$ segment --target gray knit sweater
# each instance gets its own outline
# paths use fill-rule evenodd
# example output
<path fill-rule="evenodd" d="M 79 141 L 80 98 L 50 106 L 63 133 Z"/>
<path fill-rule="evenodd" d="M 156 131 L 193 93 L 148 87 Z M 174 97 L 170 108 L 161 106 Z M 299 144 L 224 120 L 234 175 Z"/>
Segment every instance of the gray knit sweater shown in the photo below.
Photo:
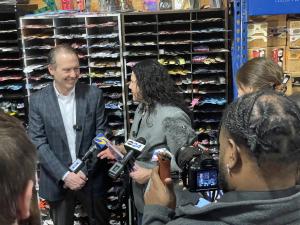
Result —
<path fill-rule="evenodd" d="M 152 168 L 157 165 L 155 162 L 151 162 L 151 159 L 156 146 L 163 145 L 167 145 L 173 154 L 183 146 L 191 144 L 196 137 L 194 130 L 192 129 L 191 120 L 185 112 L 179 108 L 174 106 L 169 106 L 158 104 L 155 105 L 154 112 L 150 114 L 147 112 L 143 114 L 142 105 L 140 103 L 136 111 L 130 134 L 130 138 L 136 138 L 143 137 L 147 142 L 142 154 L 137 159 L 136 163 L 145 168 Z M 139 184 L 133 181 L 133 192 L 135 205 L 138 211 L 142 213 L 144 205 L 143 197 L 147 184 Z M 176 193 L 182 203 L 184 199 L 187 202 L 192 202 L 194 199 L 194 195 L 186 193 Z M 173 159 L 172 160 L 172 170 L 179 170 Z"/>

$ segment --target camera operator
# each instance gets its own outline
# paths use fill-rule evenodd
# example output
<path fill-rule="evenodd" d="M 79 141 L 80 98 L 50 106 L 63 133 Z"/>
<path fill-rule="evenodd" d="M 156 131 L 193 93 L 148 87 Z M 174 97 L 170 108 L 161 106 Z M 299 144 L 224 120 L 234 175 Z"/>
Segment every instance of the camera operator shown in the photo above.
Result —
<path fill-rule="evenodd" d="M 165 224 L 169 225 L 196 224 L 215 224 L 300 224 L 300 194 L 299 189 L 296 185 L 297 167 L 300 157 L 300 110 L 290 99 L 278 93 L 269 91 L 263 92 L 261 91 L 245 95 L 228 106 L 224 113 L 222 120 L 219 141 L 220 145 L 219 154 L 219 181 L 225 194 L 218 201 L 201 208 L 190 205 L 183 206 L 178 209 L 176 216 L 173 207 L 176 200 L 172 187 L 172 182 L 170 178 L 165 179 L 166 185 L 163 184 L 158 175 L 157 168 L 152 171 L 150 187 L 144 195 L 145 203 L 143 224 Z"/>

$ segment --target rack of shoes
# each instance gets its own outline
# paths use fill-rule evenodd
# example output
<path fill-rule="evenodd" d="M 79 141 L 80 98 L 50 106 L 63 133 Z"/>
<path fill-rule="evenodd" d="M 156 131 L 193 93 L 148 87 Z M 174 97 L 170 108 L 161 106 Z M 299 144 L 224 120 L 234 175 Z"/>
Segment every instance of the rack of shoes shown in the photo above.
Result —
<path fill-rule="evenodd" d="M 121 52 L 120 25 L 120 14 L 71 13 L 67 14 L 50 14 L 29 15 L 21 18 L 20 23 L 21 37 L 23 52 L 24 71 L 26 84 L 26 90 L 30 99 L 30 95 L 37 90 L 41 89 L 53 82 L 53 78 L 49 74 L 47 70 L 47 56 L 51 48 L 59 44 L 67 43 L 77 50 L 80 60 L 80 68 L 81 76 L 78 82 L 81 82 L 99 87 L 103 91 L 105 107 L 108 117 L 108 125 L 115 137 L 113 141 L 116 143 L 123 143 L 127 137 L 127 125 L 125 122 L 125 98 L 123 68 L 123 60 Z M 78 207 L 77 213 L 75 213 L 75 224 L 88 224 L 87 218 L 82 216 Z M 121 224 L 123 218 L 113 212 L 114 217 L 110 220 L 115 224 Z M 47 208 L 44 212 L 44 224 L 51 224 L 51 220 L 49 216 Z M 115 209 L 115 201 L 109 201 L 108 207 L 112 209 L 124 211 L 124 209 Z M 116 182 L 115 186 L 118 186 Z"/>
<path fill-rule="evenodd" d="M 41 14 L 22 17 L 20 21 L 21 35 L 24 57 L 24 71 L 26 79 L 28 96 L 32 93 L 49 85 L 53 80 L 47 70 L 47 55 L 53 46 L 65 43 L 70 44 L 78 53 L 80 60 L 80 68 L 81 76 L 79 82 L 82 82 L 99 87 L 103 90 L 105 101 L 105 106 L 108 116 L 109 126 L 116 137 L 116 143 L 124 142 L 126 135 L 125 111 L 124 108 L 125 98 L 123 89 L 124 85 L 123 72 L 123 65 L 121 52 L 120 33 L 120 15 L 118 14 L 62 14 Z"/>
<path fill-rule="evenodd" d="M 141 60 L 151 58 L 157 59 L 163 65 L 167 68 L 168 72 L 174 79 L 184 96 L 186 102 L 193 112 L 194 116 L 194 127 L 198 134 L 198 141 L 204 141 L 206 146 L 213 148 L 217 147 L 216 138 L 217 132 L 212 133 L 202 132 L 198 132 L 201 130 L 207 130 L 208 127 L 213 130 L 217 130 L 223 110 L 228 101 L 229 78 L 229 47 L 228 8 L 215 8 L 213 9 L 179 11 L 167 11 L 140 13 L 126 13 L 122 14 L 124 67 L 125 80 L 130 81 L 131 67 Z M 127 91 L 127 107 L 129 126 L 132 121 L 137 104 L 132 101 L 132 96 L 129 89 Z"/>
<path fill-rule="evenodd" d="M 17 117 L 25 122 L 25 94 L 26 96 L 25 88 L 24 75 L 22 72 L 22 55 L 19 47 L 18 36 L 18 21 L 17 8 L 15 4 L 12 4 L 12 1 L 5 1 L 0 4 L 0 108 L 5 112 L 9 114 Z"/>

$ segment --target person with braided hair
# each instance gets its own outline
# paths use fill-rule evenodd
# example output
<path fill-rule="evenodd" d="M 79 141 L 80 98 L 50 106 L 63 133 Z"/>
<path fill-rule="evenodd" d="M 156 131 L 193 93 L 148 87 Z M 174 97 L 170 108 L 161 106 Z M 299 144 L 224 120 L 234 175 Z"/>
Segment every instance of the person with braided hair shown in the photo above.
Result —
<path fill-rule="evenodd" d="M 222 225 L 229 224 L 233 225 L 266 224 L 284 225 L 289 224 L 300 224 L 300 189 L 296 185 L 297 168 L 300 157 L 300 110 L 292 100 L 280 93 L 270 90 L 265 90 L 244 95 L 237 99 L 226 108 L 222 118 L 219 139 L 220 146 L 219 163 L 219 179 L 224 195 L 217 201 L 200 208 L 190 205 L 180 206 L 175 213 L 173 206 L 176 200 L 173 190 L 172 179 L 168 178 L 164 179 L 165 184 L 160 180 L 157 167 L 152 171 L 150 185 L 144 196 L 145 202 L 143 225 L 180 225 L 184 224 L 195 225 Z"/>
<path fill-rule="evenodd" d="M 239 70 L 236 78 L 238 89 L 238 96 L 242 96 L 244 94 L 263 89 L 274 89 L 280 92 L 286 92 L 286 85 L 282 83 L 284 76 L 283 69 L 277 64 L 273 61 L 269 59 L 263 58 L 254 58 L 245 63 Z"/>

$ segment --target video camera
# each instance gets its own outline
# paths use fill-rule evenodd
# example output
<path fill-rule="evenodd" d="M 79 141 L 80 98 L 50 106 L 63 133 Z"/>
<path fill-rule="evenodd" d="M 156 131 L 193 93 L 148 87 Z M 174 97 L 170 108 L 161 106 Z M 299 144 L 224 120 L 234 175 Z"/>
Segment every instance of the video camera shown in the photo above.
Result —
<path fill-rule="evenodd" d="M 183 181 L 184 186 L 191 192 L 201 192 L 219 190 L 218 179 L 218 159 L 215 148 L 213 152 L 206 148 L 202 146 L 196 147 L 188 146 L 190 147 L 183 147 L 176 153 L 175 158 L 177 164 L 182 170 L 181 177 Z"/>

